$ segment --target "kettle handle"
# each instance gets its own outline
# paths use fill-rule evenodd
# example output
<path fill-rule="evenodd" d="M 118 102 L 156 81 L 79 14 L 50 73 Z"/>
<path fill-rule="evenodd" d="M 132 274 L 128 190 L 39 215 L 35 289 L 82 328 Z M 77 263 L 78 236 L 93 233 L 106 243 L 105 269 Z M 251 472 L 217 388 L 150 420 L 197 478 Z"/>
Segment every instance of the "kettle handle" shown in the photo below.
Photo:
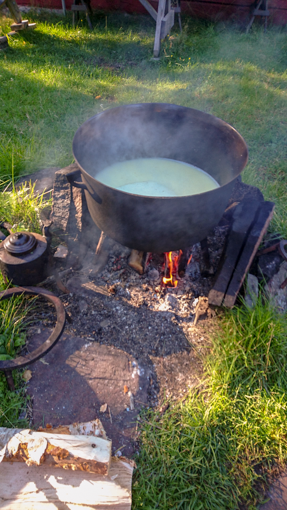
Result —
<path fill-rule="evenodd" d="M 66 177 L 71 186 L 82 189 L 88 192 L 93 199 L 99 204 L 101 204 L 102 200 L 96 192 L 94 191 L 91 192 L 88 188 L 85 183 L 74 180 L 79 177 L 79 170 L 77 170 L 66 175 Z"/>

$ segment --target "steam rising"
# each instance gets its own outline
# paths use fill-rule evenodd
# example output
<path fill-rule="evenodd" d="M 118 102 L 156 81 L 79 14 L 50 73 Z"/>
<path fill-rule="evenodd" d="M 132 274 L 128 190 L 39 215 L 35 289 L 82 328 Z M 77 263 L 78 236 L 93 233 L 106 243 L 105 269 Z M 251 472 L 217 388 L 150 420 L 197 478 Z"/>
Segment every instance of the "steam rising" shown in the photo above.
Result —
<path fill-rule="evenodd" d="M 143 158 L 113 164 L 96 175 L 96 179 L 106 185 L 127 192 L 140 195 L 164 197 L 181 196 L 189 196 L 212 190 L 219 186 L 215 180 L 205 172 L 191 165 L 173 160 L 162 158 Z"/>
<path fill-rule="evenodd" d="M 175 251 L 193 245 L 207 236 L 211 228 L 218 224 L 233 189 L 234 180 L 244 168 L 247 160 L 247 150 L 245 142 L 233 128 L 217 118 L 199 111 L 175 105 L 156 103 L 129 105 L 108 110 L 90 119 L 81 126 L 74 137 L 73 148 L 75 159 L 82 169 L 82 178 L 88 189 L 86 196 L 90 213 L 96 225 L 110 237 L 123 245 L 140 251 L 157 252 Z M 99 173 L 112 165 L 142 158 L 165 158 L 189 164 L 205 171 L 220 186 L 213 190 L 193 195 L 163 197 L 141 196 L 123 192 L 105 185 L 98 181 Z"/>

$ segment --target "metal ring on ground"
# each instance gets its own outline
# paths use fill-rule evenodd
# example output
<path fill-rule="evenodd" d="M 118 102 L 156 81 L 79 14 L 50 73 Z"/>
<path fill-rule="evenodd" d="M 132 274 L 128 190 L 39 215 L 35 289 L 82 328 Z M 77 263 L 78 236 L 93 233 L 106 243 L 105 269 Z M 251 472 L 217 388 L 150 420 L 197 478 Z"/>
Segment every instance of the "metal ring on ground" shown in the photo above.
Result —
<path fill-rule="evenodd" d="M 15 390 L 11 371 L 17 368 L 22 368 L 34 362 L 48 353 L 61 337 L 65 326 L 66 314 L 65 309 L 60 299 L 48 290 L 37 287 L 18 287 L 9 289 L 8 289 L 0 293 L 0 301 L 11 298 L 11 297 L 21 295 L 38 295 L 42 296 L 52 303 L 55 307 L 57 315 L 57 320 L 56 325 L 52 333 L 46 341 L 38 348 L 24 356 L 20 356 L 10 360 L 0 361 L 0 371 L 4 371 L 10 388 Z"/>

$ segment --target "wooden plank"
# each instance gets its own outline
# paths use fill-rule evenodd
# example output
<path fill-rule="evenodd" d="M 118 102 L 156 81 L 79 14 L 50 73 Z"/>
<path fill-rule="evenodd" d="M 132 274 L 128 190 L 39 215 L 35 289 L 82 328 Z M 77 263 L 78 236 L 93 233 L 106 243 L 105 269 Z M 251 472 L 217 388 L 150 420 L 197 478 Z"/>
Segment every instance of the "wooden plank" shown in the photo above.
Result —
<path fill-rule="evenodd" d="M 22 24 L 23 23 L 15 23 L 11 25 L 11 29 L 15 31 L 18 31 L 23 29 L 24 28 Z"/>
<path fill-rule="evenodd" d="M 159 3 L 157 16 L 156 27 L 154 45 L 154 49 L 153 53 L 155 58 L 159 58 L 160 48 L 160 40 L 161 30 L 162 20 L 164 16 L 166 4 L 166 0 L 159 0 Z"/>
<path fill-rule="evenodd" d="M 148 0 L 139 0 L 140 2 L 145 8 L 149 13 L 154 20 L 156 21 L 157 19 L 157 13 L 156 11 L 149 2 Z"/>
<path fill-rule="evenodd" d="M 166 37 L 166 36 L 170 31 L 174 24 L 174 14 L 175 14 L 174 10 L 170 10 L 164 17 L 162 21 L 160 38 L 163 39 Z"/>
<path fill-rule="evenodd" d="M 54 434 L 43 432 L 34 432 L 36 431 L 26 430 L 17 431 L 0 452 L 0 462 L 24 462 L 28 465 L 41 465 L 67 469 L 84 471 L 106 475 L 108 474 L 111 460 L 111 442 L 101 438 L 89 436 L 77 435 Z M 0 428 L 0 444 L 4 442 L 7 435 L 7 429 Z M 1 440 L 1 434 L 5 438 Z"/>
<path fill-rule="evenodd" d="M 216 281 L 208 296 L 209 304 L 217 306 L 221 306 L 229 284 L 236 266 L 248 232 L 254 220 L 260 205 L 259 201 L 245 201 L 243 200 L 235 209 L 233 216 L 234 219 L 228 239 L 226 248 L 222 256 L 219 266 L 220 267 Z"/>
<path fill-rule="evenodd" d="M 131 510 L 131 484 L 133 469 L 133 465 L 127 461 L 113 458 L 111 464 L 109 476 L 105 476 L 78 471 L 67 471 L 50 467 L 43 468 L 36 466 L 27 467 L 25 464 L 15 463 L 0 464 L 0 510 L 7 510 L 96 510 L 112 509 L 117 510 Z"/>
<path fill-rule="evenodd" d="M 273 214 L 275 205 L 271 202 L 264 202 L 260 208 L 258 218 L 253 226 L 247 239 L 240 257 L 229 285 L 227 291 L 223 304 L 227 307 L 232 308 L 236 302 L 237 296 L 254 257 L 271 221 Z"/>
<path fill-rule="evenodd" d="M 71 10 L 74 11 L 82 11 L 87 12 L 87 9 L 86 5 L 77 5 L 73 4 L 71 7 Z"/>
<path fill-rule="evenodd" d="M 18 5 L 16 1 L 14 0 L 6 0 L 6 5 L 8 8 L 12 16 L 12 17 L 16 23 L 21 23 L 22 21 L 21 13 Z"/>

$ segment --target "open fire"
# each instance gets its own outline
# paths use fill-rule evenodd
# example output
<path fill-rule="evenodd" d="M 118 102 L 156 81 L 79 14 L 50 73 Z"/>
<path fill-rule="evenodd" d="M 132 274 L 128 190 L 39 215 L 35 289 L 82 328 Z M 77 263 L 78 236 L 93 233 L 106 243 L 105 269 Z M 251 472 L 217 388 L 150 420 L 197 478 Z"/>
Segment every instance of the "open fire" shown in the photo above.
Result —
<path fill-rule="evenodd" d="M 178 283 L 178 262 L 180 257 L 182 253 L 181 249 L 178 255 L 174 252 L 169 252 L 164 254 L 165 256 L 165 267 L 164 271 L 165 275 L 162 279 L 162 283 L 168 286 L 173 287 L 177 287 Z"/>
<path fill-rule="evenodd" d="M 162 284 L 167 286 L 176 288 L 178 284 L 180 260 L 181 261 L 183 257 L 183 251 L 179 249 L 179 252 L 164 252 L 165 259 L 164 270 L 164 275 L 162 279 Z M 190 263 L 192 258 L 192 253 L 186 263 L 186 267 Z"/>

